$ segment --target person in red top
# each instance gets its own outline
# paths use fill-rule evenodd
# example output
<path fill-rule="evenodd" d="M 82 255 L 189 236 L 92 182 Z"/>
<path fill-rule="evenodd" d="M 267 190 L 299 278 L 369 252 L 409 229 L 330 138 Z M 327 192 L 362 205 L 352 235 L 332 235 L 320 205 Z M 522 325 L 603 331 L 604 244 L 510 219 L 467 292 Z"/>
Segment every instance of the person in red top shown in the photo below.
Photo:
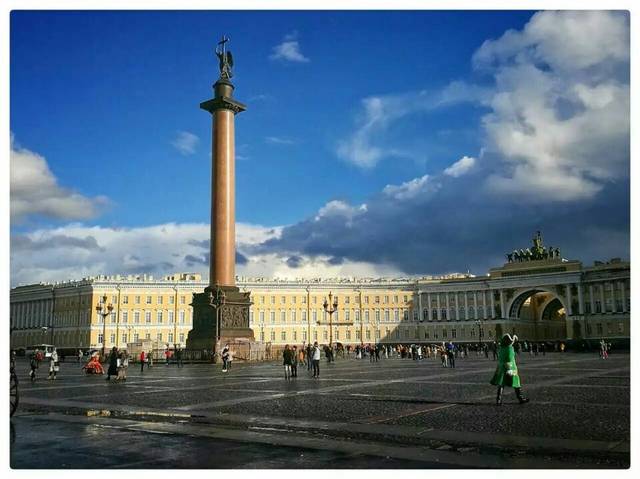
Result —
<path fill-rule="evenodd" d="M 143 350 L 140 355 L 141 368 L 141 372 L 143 372 L 144 368 L 145 360 L 146 360 L 145 353 Z"/>

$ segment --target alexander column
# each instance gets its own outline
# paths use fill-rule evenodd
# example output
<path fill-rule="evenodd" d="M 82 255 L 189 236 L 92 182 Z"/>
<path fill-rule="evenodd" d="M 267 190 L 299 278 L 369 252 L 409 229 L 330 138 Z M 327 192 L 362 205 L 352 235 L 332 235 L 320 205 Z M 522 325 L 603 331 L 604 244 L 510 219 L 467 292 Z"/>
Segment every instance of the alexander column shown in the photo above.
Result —
<path fill-rule="evenodd" d="M 210 265 L 209 285 L 203 293 L 194 293 L 192 305 L 194 310 L 193 325 L 187 340 L 187 349 L 219 351 L 225 343 L 231 343 L 237 354 L 253 340 L 253 332 L 249 327 L 250 293 L 240 292 L 235 283 L 235 138 L 234 125 L 235 115 L 246 110 L 246 106 L 233 98 L 234 87 L 230 80 L 232 76 L 233 58 L 227 47 L 229 39 L 223 36 L 215 51 L 219 61 L 220 77 L 213 86 L 215 97 L 200 104 L 200 108 L 211 113 L 213 122 L 212 133 L 212 169 L 211 182 Z"/>

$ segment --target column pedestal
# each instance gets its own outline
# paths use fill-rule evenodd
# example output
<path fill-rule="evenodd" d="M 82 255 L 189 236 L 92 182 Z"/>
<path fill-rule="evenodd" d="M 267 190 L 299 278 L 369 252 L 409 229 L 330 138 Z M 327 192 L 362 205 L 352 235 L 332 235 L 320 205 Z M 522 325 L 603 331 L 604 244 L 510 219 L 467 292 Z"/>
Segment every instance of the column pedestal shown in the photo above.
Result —
<path fill-rule="evenodd" d="M 249 325 L 249 312 L 251 301 L 249 292 L 240 292 L 236 286 L 215 286 L 206 288 L 204 293 L 194 293 L 191 305 L 193 309 L 193 328 L 189 333 L 187 340 L 187 350 L 204 350 L 218 352 L 223 348 L 225 344 L 229 344 L 236 358 L 250 360 L 250 354 L 254 340 L 254 334 Z"/>

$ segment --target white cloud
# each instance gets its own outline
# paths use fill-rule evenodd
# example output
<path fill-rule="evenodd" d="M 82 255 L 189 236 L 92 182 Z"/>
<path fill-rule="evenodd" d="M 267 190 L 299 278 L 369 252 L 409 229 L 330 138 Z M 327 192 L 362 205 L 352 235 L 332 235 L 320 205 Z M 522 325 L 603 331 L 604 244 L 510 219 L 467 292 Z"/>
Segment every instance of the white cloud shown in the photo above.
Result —
<path fill-rule="evenodd" d="M 572 201 L 594 197 L 607 182 L 627 177 L 629 164 L 630 98 L 628 79 L 629 43 L 628 15 L 621 12 L 546 12 L 536 13 L 522 31 L 508 31 L 500 39 L 485 42 L 473 57 L 475 66 L 492 74 L 495 80 L 495 91 L 487 104 L 492 111 L 482 119 L 489 141 L 488 150 L 498 155 L 502 162 L 501 168 L 488 176 L 485 187 L 493 193 L 512 195 L 531 201 Z"/>
<path fill-rule="evenodd" d="M 476 86 L 455 80 L 439 92 L 419 91 L 373 96 L 365 98 L 361 101 L 362 110 L 357 121 L 357 126 L 352 134 L 338 143 L 336 152 L 339 158 L 362 169 L 370 169 L 374 167 L 385 158 L 415 158 L 415 156 L 389 141 L 387 135 L 392 126 L 400 124 L 400 120 L 415 114 L 422 113 L 449 106 L 460 102 L 477 101 L 485 101 L 488 94 L 486 88 Z"/>
<path fill-rule="evenodd" d="M 205 279 L 208 275 L 207 256 L 208 250 L 209 224 L 170 223 L 136 228 L 112 228 L 74 224 L 13 235 L 11 246 L 11 285 L 68 280 L 101 274 L 150 274 L 158 278 L 177 272 L 199 272 Z M 247 260 L 236 264 L 237 276 L 275 278 L 302 278 L 400 275 L 399 270 L 388 265 L 346 260 L 332 263 L 331 257 L 300 255 L 292 267 L 287 261 L 290 255 L 273 253 L 251 254 L 252 247 L 270 239 L 279 239 L 283 226 L 269 227 L 238 222 L 236 226 L 236 237 L 237 249 Z M 347 211 L 335 203 L 327 206 L 321 214 L 343 214 Z M 362 211 L 367 207 L 363 205 L 353 211 Z"/>
<path fill-rule="evenodd" d="M 41 215 L 57 219 L 68 220 L 88 219 L 97 216 L 101 208 L 108 204 L 108 200 L 104 195 L 91 198 L 58 185 L 58 180 L 51 171 L 45 158 L 38 154 L 20 147 L 13 142 L 13 134 L 11 138 L 10 161 L 10 205 L 11 219 L 18 222 L 30 215 Z"/>
<path fill-rule="evenodd" d="M 199 143 L 199 138 L 195 134 L 185 131 L 179 131 L 175 139 L 171 143 L 178 151 L 181 154 L 185 156 L 190 155 L 195 153 L 197 144 Z"/>
<path fill-rule="evenodd" d="M 286 35 L 283 42 L 273 47 L 273 52 L 269 58 L 273 60 L 278 60 L 302 63 L 304 63 L 311 61 L 300 52 L 300 45 L 297 39 L 297 32 L 292 34 Z"/>
<path fill-rule="evenodd" d="M 332 200 L 319 209 L 315 217 L 315 221 L 319 221 L 324 218 L 338 217 L 345 218 L 349 223 L 355 217 L 367 211 L 367 204 L 362 204 L 358 206 L 352 206 L 345 202 L 340 200 Z"/>
<path fill-rule="evenodd" d="M 410 180 L 399 185 L 386 185 L 383 191 L 383 193 L 396 199 L 401 201 L 415 198 L 429 192 L 437 190 L 438 185 L 432 182 L 429 175 L 424 175 L 424 176 Z"/>
<path fill-rule="evenodd" d="M 463 156 L 462 158 L 444 170 L 443 174 L 454 177 L 459 177 L 467 173 L 475 166 L 476 160 L 474 157 Z"/>
<path fill-rule="evenodd" d="M 265 136 L 265 142 L 269 144 L 280 145 L 291 145 L 296 143 L 296 141 L 290 138 L 280 137 L 271 136 L 267 136 L 266 138 Z"/>
<path fill-rule="evenodd" d="M 152 274 L 158 277 L 174 272 L 194 271 L 209 276 L 205 256 L 208 252 L 209 224 L 171 223 L 131 228 L 112 228 L 74 223 L 55 228 L 40 229 L 22 234 L 14 234 L 11 243 L 11 284 L 78 279 L 89 275 L 108 274 Z M 242 253 L 251 246 L 279 236 L 282 227 L 271 227 L 242 223 L 237 223 L 236 228 L 237 250 Z M 257 264 L 257 259 L 249 256 L 250 262 L 244 266 L 244 271 L 251 272 L 250 264 Z"/>

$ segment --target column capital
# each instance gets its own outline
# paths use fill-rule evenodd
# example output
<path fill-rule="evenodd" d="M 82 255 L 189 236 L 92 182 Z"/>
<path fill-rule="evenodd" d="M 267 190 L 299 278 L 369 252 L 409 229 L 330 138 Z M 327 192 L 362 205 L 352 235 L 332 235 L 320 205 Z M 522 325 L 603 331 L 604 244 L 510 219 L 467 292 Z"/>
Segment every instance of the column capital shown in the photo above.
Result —
<path fill-rule="evenodd" d="M 230 97 L 217 97 L 200 103 L 200 108 L 209 112 L 213 114 L 218 110 L 229 110 L 236 114 L 245 111 L 247 107 L 243 104 Z"/>

